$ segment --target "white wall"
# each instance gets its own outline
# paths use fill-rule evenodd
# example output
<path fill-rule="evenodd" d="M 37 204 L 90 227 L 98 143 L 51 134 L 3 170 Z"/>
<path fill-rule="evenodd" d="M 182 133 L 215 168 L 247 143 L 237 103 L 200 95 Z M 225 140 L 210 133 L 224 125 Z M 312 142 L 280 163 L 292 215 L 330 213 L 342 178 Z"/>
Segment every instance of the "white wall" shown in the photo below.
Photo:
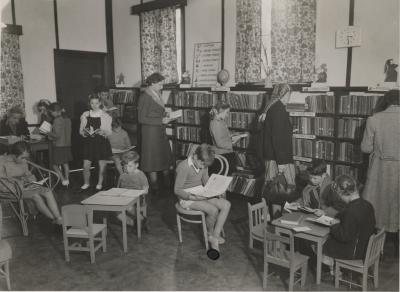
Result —
<path fill-rule="evenodd" d="M 327 63 L 328 73 L 328 83 L 332 86 L 345 86 L 346 76 L 347 54 L 347 48 L 343 48 L 335 49 L 335 33 L 338 28 L 348 25 L 349 17 L 349 0 L 317 0 L 317 10 L 316 33 L 316 58 L 315 63 L 317 67 L 323 63 Z"/>
<path fill-rule="evenodd" d="M 362 46 L 353 48 L 353 57 L 351 77 L 351 86 L 374 85 L 384 80 L 384 65 L 386 60 L 392 58 L 396 64 L 400 64 L 399 55 L 399 0 L 383 0 L 379 1 L 371 0 L 355 0 L 355 10 L 354 25 L 362 27 Z M 399 73 L 400 69 L 398 66 L 397 70 Z"/>
<path fill-rule="evenodd" d="M 140 36 L 139 21 L 139 16 L 130 14 L 130 7 L 134 5 L 140 4 L 140 0 L 119 0 L 112 2 L 113 18 L 113 29 L 114 51 L 114 56 L 115 74 L 117 75 L 121 73 L 125 76 L 125 82 L 126 86 L 139 86 L 141 82 Z"/>
<path fill-rule="evenodd" d="M 59 39 L 60 49 L 80 50 L 85 51 L 107 52 L 106 37 L 105 10 L 105 0 L 57 0 L 58 25 L 59 29 Z"/>
<path fill-rule="evenodd" d="M 0 12 L 1 10 L 0 17 L 0 21 L 3 23 L 7 24 L 11 24 L 12 22 L 12 15 L 11 4 L 11 0 L 0 0 Z"/>
<path fill-rule="evenodd" d="M 23 34 L 20 38 L 21 56 L 22 65 L 26 115 L 28 123 L 37 123 L 37 118 L 33 109 L 34 105 L 39 99 L 46 98 L 52 100 L 56 100 L 55 80 L 54 70 L 53 51 L 55 47 L 54 15 L 52 1 L 44 0 L 27 1 L 25 0 L 15 0 L 15 7 L 17 24 L 22 25 L 23 29 Z"/>
<path fill-rule="evenodd" d="M 185 12 L 185 18 L 186 62 L 186 70 L 189 71 L 191 76 L 193 77 L 193 63 L 194 43 L 221 42 L 221 0 L 189 0 Z"/>

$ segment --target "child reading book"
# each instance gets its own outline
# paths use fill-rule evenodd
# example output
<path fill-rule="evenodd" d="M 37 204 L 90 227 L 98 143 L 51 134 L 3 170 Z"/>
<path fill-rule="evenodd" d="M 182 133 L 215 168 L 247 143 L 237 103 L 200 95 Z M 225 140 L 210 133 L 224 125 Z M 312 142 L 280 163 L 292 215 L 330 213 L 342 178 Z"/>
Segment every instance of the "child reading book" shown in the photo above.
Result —
<path fill-rule="evenodd" d="M 123 150 L 128 149 L 131 145 L 131 143 L 127 132 L 123 129 L 122 128 L 122 123 L 120 118 L 113 118 L 111 126 L 112 126 L 112 133 L 108 138 L 110 142 L 113 153 L 113 154 L 112 158 L 115 164 L 115 166 L 121 176 L 122 172 L 123 174 L 123 170 L 121 164 L 121 159 L 123 152 L 119 153 L 115 153 L 116 151 L 114 150 Z"/>
<path fill-rule="evenodd" d="M 214 151 L 211 145 L 201 144 L 194 152 L 193 154 L 183 161 L 177 166 L 175 183 L 174 187 L 174 191 L 179 199 L 179 203 L 183 208 L 202 211 L 206 214 L 206 224 L 209 235 L 208 239 L 213 249 L 219 250 L 219 244 L 223 244 L 225 240 L 220 236 L 221 232 L 230 210 L 230 202 L 223 198 L 213 197 L 213 199 L 190 193 L 185 189 L 196 187 L 197 186 L 206 185 L 209 178 L 208 171 L 208 166 L 212 164 L 214 160 Z"/>
<path fill-rule="evenodd" d="M 120 176 L 118 182 L 118 187 L 122 188 L 140 190 L 145 190 L 145 194 L 148 194 L 149 184 L 147 178 L 143 172 L 139 168 L 138 170 L 140 156 L 134 151 L 127 151 L 122 156 L 122 163 L 124 171 Z M 132 216 L 136 216 L 136 212 L 134 208 L 127 210 Z M 142 195 L 140 205 L 145 207 L 145 195 Z M 127 225 L 132 225 L 135 223 L 131 218 L 127 217 Z M 147 219 L 141 214 L 142 220 Z M 116 216 L 121 220 L 121 215 Z M 143 222 L 142 226 L 145 227 L 145 222 Z"/>

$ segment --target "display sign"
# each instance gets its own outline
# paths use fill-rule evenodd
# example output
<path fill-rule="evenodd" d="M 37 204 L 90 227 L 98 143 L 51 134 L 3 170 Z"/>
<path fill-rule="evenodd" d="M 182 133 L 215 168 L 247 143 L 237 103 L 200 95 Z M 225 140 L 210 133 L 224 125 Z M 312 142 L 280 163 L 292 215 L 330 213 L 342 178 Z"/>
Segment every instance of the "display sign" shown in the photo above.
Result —
<path fill-rule="evenodd" d="M 221 42 L 213 42 L 211 43 L 199 43 L 195 44 L 194 49 L 193 72 L 192 87 L 212 87 L 216 85 L 217 81 L 217 75 L 221 68 Z"/>

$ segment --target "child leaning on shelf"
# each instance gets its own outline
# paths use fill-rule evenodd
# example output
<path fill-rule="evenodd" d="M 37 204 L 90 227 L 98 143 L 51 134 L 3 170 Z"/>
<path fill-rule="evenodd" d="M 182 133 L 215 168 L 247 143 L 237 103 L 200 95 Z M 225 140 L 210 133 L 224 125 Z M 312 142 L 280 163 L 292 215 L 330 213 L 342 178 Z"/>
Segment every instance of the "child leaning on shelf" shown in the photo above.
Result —
<path fill-rule="evenodd" d="M 140 204 L 141 208 L 146 208 L 145 196 L 148 192 L 149 188 L 149 184 L 146 175 L 139 168 L 138 170 L 140 155 L 134 151 L 128 151 L 122 155 L 122 163 L 124 172 L 120 175 L 117 186 L 121 188 L 140 190 L 144 190 L 145 194 L 140 198 Z M 127 212 L 133 216 L 136 216 L 135 208 L 131 208 Z M 131 218 L 127 217 L 127 225 L 132 225 L 135 223 Z M 141 214 L 141 220 L 145 219 L 146 212 L 142 212 L 145 214 Z M 117 218 L 121 220 L 121 215 L 118 215 Z"/>
<path fill-rule="evenodd" d="M 113 118 L 111 126 L 112 126 L 112 133 L 108 138 L 110 142 L 112 150 L 124 150 L 130 147 L 131 143 L 127 132 L 123 129 L 122 128 L 122 123 L 120 118 Z M 121 176 L 122 172 L 123 173 L 121 162 L 122 153 L 113 153 L 113 154 L 112 158 L 115 164 L 115 166 Z"/>
<path fill-rule="evenodd" d="M 71 120 L 67 117 L 63 108 L 60 104 L 55 102 L 49 105 L 48 109 L 53 119 L 53 124 L 52 129 L 50 133 L 48 133 L 49 138 L 53 141 L 54 148 L 53 149 L 53 167 L 62 180 L 62 185 L 67 186 L 69 185 L 69 163 L 72 159 L 71 146 Z M 60 170 L 60 166 L 62 166 L 64 173 Z"/>
<path fill-rule="evenodd" d="M 309 182 L 303 190 L 302 195 L 300 202 L 303 206 L 315 209 L 320 209 L 315 213 L 318 215 L 323 215 L 325 214 L 331 217 L 333 217 L 339 212 L 343 210 L 345 206 L 345 204 L 338 194 L 331 188 L 332 181 L 327 171 L 327 165 L 325 161 L 320 159 L 316 159 L 312 161 L 312 163 L 307 169 Z"/>
<path fill-rule="evenodd" d="M 206 224 L 209 235 L 208 239 L 212 248 L 219 250 L 218 245 L 223 243 L 225 240 L 220 235 L 230 210 L 230 202 L 223 198 L 208 198 L 192 194 L 184 190 L 186 189 L 206 184 L 209 178 L 208 171 L 208 166 L 212 164 L 215 156 L 214 151 L 212 146 L 205 144 L 201 144 L 187 159 L 183 161 L 177 166 L 175 183 L 174 188 L 174 193 L 179 197 L 180 205 L 184 208 L 206 212 Z"/>

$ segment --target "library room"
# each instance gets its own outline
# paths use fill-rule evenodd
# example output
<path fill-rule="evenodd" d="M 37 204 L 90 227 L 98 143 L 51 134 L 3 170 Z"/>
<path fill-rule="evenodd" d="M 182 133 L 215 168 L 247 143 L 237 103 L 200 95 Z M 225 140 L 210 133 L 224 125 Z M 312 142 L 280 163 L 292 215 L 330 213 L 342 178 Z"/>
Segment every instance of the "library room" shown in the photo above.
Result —
<path fill-rule="evenodd" d="M 399 65 L 400 61 L 400 0 L 6 0 L 0 0 L 0 290 L 82 291 L 86 290 L 139 291 L 399 291 L 400 103 Z"/>

